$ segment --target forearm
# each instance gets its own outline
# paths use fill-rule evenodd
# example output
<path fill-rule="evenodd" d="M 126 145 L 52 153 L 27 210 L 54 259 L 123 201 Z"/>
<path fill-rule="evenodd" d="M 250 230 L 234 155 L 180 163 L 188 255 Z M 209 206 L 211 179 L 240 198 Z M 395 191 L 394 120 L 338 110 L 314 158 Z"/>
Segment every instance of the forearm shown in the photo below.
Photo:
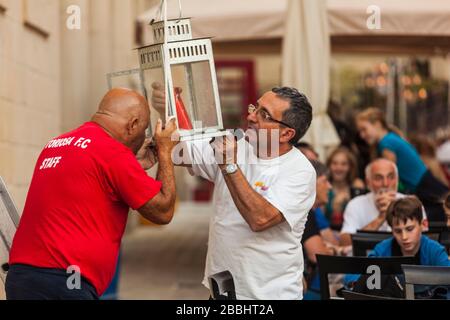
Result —
<path fill-rule="evenodd" d="M 333 250 L 327 247 L 323 240 L 319 235 L 316 235 L 311 237 L 304 242 L 304 248 L 310 261 L 315 264 L 317 263 L 316 255 L 333 255 Z"/>
<path fill-rule="evenodd" d="M 375 219 L 370 223 L 363 228 L 361 229 L 364 231 L 375 231 L 379 230 L 379 229 L 383 224 L 385 220 L 379 217 L 378 217 Z"/>
<path fill-rule="evenodd" d="M 143 217 L 152 222 L 160 225 L 164 225 L 170 223 L 173 217 L 176 197 L 176 192 L 173 165 L 170 156 L 158 156 L 159 160 L 159 166 L 157 175 L 157 179 L 162 183 L 161 191 L 152 199 L 146 203 L 143 207 L 138 210 Z"/>
<path fill-rule="evenodd" d="M 240 169 L 237 172 L 231 175 L 224 175 L 224 178 L 234 202 L 239 212 L 254 232 L 259 232 L 279 223 L 282 221 L 282 216 L 272 205 L 252 188 Z"/>
<path fill-rule="evenodd" d="M 351 235 L 348 233 L 341 233 L 339 243 L 342 246 L 347 246 L 352 245 Z"/>
<path fill-rule="evenodd" d="M 160 210 L 163 211 L 173 211 L 174 206 L 176 198 L 176 188 L 175 181 L 174 166 L 170 154 L 164 153 L 158 154 L 159 165 L 157 175 L 157 180 L 161 182 L 162 186 L 160 191 L 161 197 L 161 201 L 159 202 Z"/>
<path fill-rule="evenodd" d="M 324 240 L 325 241 L 337 246 L 338 244 L 339 246 L 339 237 L 336 237 L 333 232 L 330 228 L 326 228 L 328 229 L 323 230 L 320 232 L 322 237 Z"/>

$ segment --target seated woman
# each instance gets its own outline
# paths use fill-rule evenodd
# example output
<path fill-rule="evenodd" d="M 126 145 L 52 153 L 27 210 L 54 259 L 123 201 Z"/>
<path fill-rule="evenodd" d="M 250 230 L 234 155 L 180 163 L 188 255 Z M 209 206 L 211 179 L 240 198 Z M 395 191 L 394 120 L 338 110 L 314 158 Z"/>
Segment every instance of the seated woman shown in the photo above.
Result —
<path fill-rule="evenodd" d="M 364 193 L 365 193 L 365 186 L 363 181 L 357 177 L 357 163 L 356 159 L 349 149 L 345 147 L 338 147 L 329 157 L 327 163 L 330 173 L 330 181 L 332 185 L 332 188 L 329 193 L 329 200 L 325 207 L 325 216 L 329 221 L 332 229 L 337 231 L 341 230 L 343 222 L 343 213 L 348 202 L 355 197 Z"/>

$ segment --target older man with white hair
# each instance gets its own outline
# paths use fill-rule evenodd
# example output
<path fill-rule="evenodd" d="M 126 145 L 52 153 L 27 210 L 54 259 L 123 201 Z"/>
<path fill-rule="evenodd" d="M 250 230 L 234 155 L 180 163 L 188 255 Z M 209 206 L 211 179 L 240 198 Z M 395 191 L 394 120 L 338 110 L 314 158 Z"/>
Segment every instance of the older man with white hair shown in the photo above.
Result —
<path fill-rule="evenodd" d="M 396 164 L 389 160 L 380 158 L 373 161 L 366 168 L 366 182 L 370 192 L 364 195 L 356 197 L 349 202 L 344 213 L 344 220 L 340 239 L 341 245 L 351 245 L 351 234 L 357 233 L 357 230 L 372 231 L 392 231 L 387 223 L 386 218 L 387 209 L 393 200 L 405 197 L 405 195 L 397 192 L 399 179 L 398 178 L 398 170 Z M 426 221 L 426 215 L 424 211 L 424 221 Z"/>

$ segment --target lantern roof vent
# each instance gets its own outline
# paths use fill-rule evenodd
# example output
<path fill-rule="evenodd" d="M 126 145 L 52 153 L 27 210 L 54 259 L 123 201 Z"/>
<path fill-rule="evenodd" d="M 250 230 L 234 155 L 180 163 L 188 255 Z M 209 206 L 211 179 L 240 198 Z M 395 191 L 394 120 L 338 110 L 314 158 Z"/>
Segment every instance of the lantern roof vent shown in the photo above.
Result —
<path fill-rule="evenodd" d="M 167 42 L 173 42 L 193 39 L 191 23 L 190 18 L 182 18 L 176 19 L 167 20 L 167 27 L 168 33 Z M 164 39 L 165 29 L 164 21 L 159 21 L 157 22 L 151 22 L 150 24 L 153 30 L 154 44 L 164 43 Z"/>

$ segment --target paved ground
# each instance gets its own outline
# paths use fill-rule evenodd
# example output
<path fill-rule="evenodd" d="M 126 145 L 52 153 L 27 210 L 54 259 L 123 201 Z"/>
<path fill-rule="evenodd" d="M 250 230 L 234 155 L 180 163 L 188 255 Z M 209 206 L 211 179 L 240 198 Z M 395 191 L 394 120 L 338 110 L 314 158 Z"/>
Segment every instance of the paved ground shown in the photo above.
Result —
<path fill-rule="evenodd" d="M 121 275 L 119 287 L 119 298 L 123 300 L 134 299 L 157 300 L 177 299 L 175 300 L 196 299 L 204 300 L 209 298 L 209 291 L 201 285 L 203 274 L 207 247 L 209 215 L 212 209 L 210 205 L 181 204 L 171 225 L 163 227 L 140 227 L 123 240 L 122 254 Z"/>

